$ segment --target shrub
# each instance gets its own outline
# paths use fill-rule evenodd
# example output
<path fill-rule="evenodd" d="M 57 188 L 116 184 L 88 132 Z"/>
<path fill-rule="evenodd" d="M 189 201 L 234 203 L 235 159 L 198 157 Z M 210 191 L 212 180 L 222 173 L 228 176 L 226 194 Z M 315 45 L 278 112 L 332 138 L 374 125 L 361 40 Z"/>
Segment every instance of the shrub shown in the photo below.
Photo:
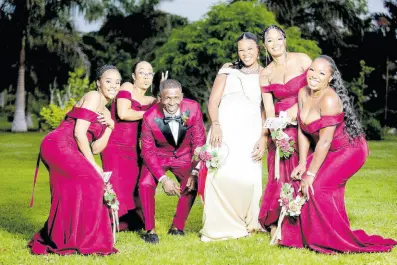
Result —
<path fill-rule="evenodd" d="M 42 119 L 41 128 L 46 131 L 55 129 L 61 122 L 64 118 L 67 112 L 69 112 L 73 107 L 76 103 L 76 99 L 71 98 L 63 109 L 59 106 L 54 104 L 51 104 L 47 107 L 43 107 L 40 112 L 40 115 Z"/>
<path fill-rule="evenodd" d="M 56 128 L 64 118 L 67 112 L 71 110 L 76 103 L 83 95 L 89 91 L 94 89 L 96 85 L 95 82 L 89 83 L 89 80 L 82 68 L 76 68 L 74 72 L 69 72 L 69 76 L 68 83 L 65 85 L 63 91 L 56 88 L 51 89 L 51 97 L 50 102 L 52 103 L 48 106 L 43 107 L 40 111 L 40 116 L 41 118 L 40 125 L 43 130 L 51 130 Z"/>
<path fill-rule="evenodd" d="M 370 117 L 368 118 L 363 120 L 362 123 L 364 129 L 366 134 L 366 138 L 369 140 L 382 140 L 383 138 L 382 127 L 379 121 L 372 117 Z"/>

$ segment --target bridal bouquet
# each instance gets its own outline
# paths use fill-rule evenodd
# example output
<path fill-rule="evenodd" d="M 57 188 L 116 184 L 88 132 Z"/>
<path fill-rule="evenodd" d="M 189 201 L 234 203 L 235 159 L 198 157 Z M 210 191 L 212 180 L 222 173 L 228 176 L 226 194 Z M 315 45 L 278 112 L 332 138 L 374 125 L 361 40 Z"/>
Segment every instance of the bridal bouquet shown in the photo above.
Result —
<path fill-rule="evenodd" d="M 306 200 L 302 197 L 298 195 L 294 198 L 293 195 L 294 190 L 291 184 L 285 183 L 282 187 L 280 193 L 280 199 L 278 200 L 282 208 L 281 209 L 280 217 L 279 217 L 276 231 L 272 238 L 270 243 L 271 245 L 275 244 L 276 240 L 281 240 L 281 227 L 285 216 L 294 217 L 296 218 L 300 215 L 302 206 L 303 206 Z"/>
<path fill-rule="evenodd" d="M 219 149 L 215 148 L 213 150 L 209 144 L 205 144 L 205 145 L 198 147 L 194 150 L 193 160 L 198 161 L 200 166 L 198 176 L 198 195 L 201 195 L 202 200 L 204 201 L 204 193 L 206 181 L 207 173 L 208 175 L 208 170 L 215 171 L 220 167 L 221 163 L 221 159 Z"/>
<path fill-rule="evenodd" d="M 115 192 L 112 187 L 111 183 L 109 182 L 112 172 L 104 172 L 102 176 L 102 178 L 105 184 L 104 193 L 104 201 L 111 211 L 113 223 L 113 229 L 112 227 L 114 242 L 116 242 L 116 228 L 118 232 L 119 230 L 119 221 L 118 217 L 119 203 L 117 196 Z"/>
<path fill-rule="evenodd" d="M 296 125 L 296 122 L 292 122 L 285 111 L 280 111 L 279 117 L 266 119 L 264 126 L 264 128 L 272 129 L 271 136 L 275 141 L 276 146 L 275 167 L 275 179 L 279 180 L 280 176 L 280 167 L 279 163 L 281 158 L 286 159 L 290 158 L 290 157 L 294 152 L 294 146 L 295 142 L 283 131 L 287 126 L 289 124 Z"/>
<path fill-rule="evenodd" d="M 271 132 L 271 136 L 274 140 L 275 139 L 277 150 L 278 148 L 278 154 L 277 154 L 280 158 L 287 159 L 294 153 L 294 147 L 295 141 L 290 138 L 287 134 L 280 129 Z"/>
<path fill-rule="evenodd" d="M 215 170 L 219 168 L 220 164 L 220 158 L 217 149 L 212 149 L 208 143 L 204 145 L 195 149 L 193 158 L 195 161 L 199 161 L 207 167 L 207 169 L 211 170 Z"/>

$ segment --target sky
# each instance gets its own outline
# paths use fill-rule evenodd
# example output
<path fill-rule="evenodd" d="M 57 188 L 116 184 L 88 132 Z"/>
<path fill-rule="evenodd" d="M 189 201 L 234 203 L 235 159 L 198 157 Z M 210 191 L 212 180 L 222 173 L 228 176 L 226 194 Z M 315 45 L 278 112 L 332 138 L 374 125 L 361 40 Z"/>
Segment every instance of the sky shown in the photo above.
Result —
<path fill-rule="evenodd" d="M 186 17 L 192 22 L 198 20 L 204 16 L 212 5 L 222 2 L 226 2 L 226 0 L 174 0 L 169 2 L 167 1 L 163 2 L 159 7 L 160 10 L 171 13 Z M 75 21 L 78 31 L 85 32 L 95 31 L 99 29 L 103 21 L 98 21 L 93 23 L 89 23 L 85 21 L 83 17 L 81 16 L 76 16 Z M 368 8 L 370 13 L 377 12 L 386 12 L 385 8 L 383 6 L 383 0 L 368 0 Z"/>

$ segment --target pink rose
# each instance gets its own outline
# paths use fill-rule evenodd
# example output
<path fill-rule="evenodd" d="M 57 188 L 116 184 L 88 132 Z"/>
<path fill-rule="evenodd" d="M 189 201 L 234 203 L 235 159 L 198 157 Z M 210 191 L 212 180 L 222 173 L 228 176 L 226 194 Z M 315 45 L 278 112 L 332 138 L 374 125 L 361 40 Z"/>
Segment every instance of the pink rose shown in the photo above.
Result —
<path fill-rule="evenodd" d="M 289 199 L 288 198 L 284 198 L 283 200 L 282 198 L 282 205 L 288 207 L 289 201 Z"/>
<path fill-rule="evenodd" d="M 284 139 L 280 141 L 279 140 L 278 144 L 282 151 L 285 152 L 289 152 L 290 146 L 289 141 Z"/>
<path fill-rule="evenodd" d="M 288 143 L 287 145 L 283 145 L 281 146 L 281 150 L 285 153 L 289 152 L 290 146 Z"/>
<path fill-rule="evenodd" d="M 199 154 L 199 156 L 200 160 L 205 161 L 210 161 L 212 159 L 212 155 L 209 152 L 205 151 L 201 151 Z"/>

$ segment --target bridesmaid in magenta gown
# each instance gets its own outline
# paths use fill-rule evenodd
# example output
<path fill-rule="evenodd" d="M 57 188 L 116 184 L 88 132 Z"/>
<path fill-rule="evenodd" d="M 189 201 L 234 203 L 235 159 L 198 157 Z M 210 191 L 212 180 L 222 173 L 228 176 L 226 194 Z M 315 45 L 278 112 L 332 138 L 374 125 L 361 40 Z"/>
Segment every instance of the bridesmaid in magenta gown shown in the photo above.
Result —
<path fill-rule="evenodd" d="M 103 201 L 104 189 L 104 183 L 101 177 L 102 169 L 95 161 L 93 153 L 99 153 L 106 145 L 114 125 L 109 112 L 105 106 L 108 101 L 115 97 L 120 87 L 120 74 L 115 66 L 106 65 L 98 70 L 97 77 L 98 90 L 89 92 L 83 96 L 73 109 L 67 113 L 65 118 L 60 125 L 43 139 L 41 146 L 41 158 L 49 171 L 51 195 L 51 204 L 49 216 L 43 228 L 35 234 L 29 245 L 33 254 L 39 254 L 56 253 L 62 255 L 78 253 L 83 254 L 96 254 L 105 255 L 118 252 L 114 246 L 109 210 Z"/>
<path fill-rule="evenodd" d="M 287 112 L 292 121 L 296 120 L 297 110 L 297 100 L 298 92 L 302 87 L 306 86 L 306 69 L 310 66 L 311 60 L 307 55 L 300 53 L 292 53 L 286 51 L 286 36 L 284 30 L 272 24 L 263 31 L 263 41 L 265 49 L 272 56 L 272 61 L 266 68 L 262 69 L 260 76 L 260 83 L 263 93 L 263 100 L 267 118 L 278 116 L 281 111 Z M 297 145 L 295 145 L 295 153 L 288 159 L 280 159 L 280 176 L 279 180 L 275 179 L 275 166 L 276 146 L 269 136 L 268 145 L 268 156 L 267 160 L 268 172 L 268 179 L 262 200 L 262 203 L 259 215 L 259 221 L 262 227 L 274 233 L 281 209 L 278 202 L 281 186 L 290 181 L 290 176 L 292 171 L 298 164 L 298 154 Z M 297 126 L 291 125 L 283 130 L 287 134 L 297 143 Z"/>
<path fill-rule="evenodd" d="M 133 83 L 127 82 L 122 85 L 121 89 L 111 107 L 111 114 L 116 123 L 115 128 L 104 151 L 101 154 L 104 170 L 113 172 L 110 181 L 118 197 L 119 205 L 120 230 L 135 229 L 143 227 L 141 210 L 139 198 L 136 193 L 136 187 L 140 170 L 138 138 L 140 134 L 141 122 L 144 113 L 148 109 L 156 102 L 155 98 L 150 96 L 145 96 L 148 89 L 152 84 L 153 80 L 153 69 L 150 63 L 144 61 L 134 64 L 132 77 L 134 81 Z"/>
<path fill-rule="evenodd" d="M 367 252 L 383 252 L 390 251 L 397 243 L 391 239 L 385 239 L 376 235 L 369 236 L 362 230 L 351 231 L 345 206 L 344 197 L 346 183 L 364 164 L 369 153 L 368 148 L 361 125 L 356 116 L 339 72 L 333 60 L 327 56 L 321 56 L 313 62 L 308 71 L 307 77 L 308 87 L 303 89 L 299 92 L 299 153 L 301 161 L 307 158 L 307 165 L 301 163 L 293 172 L 291 178 L 300 180 L 300 189 L 308 201 L 302 207 L 300 216 L 296 222 L 289 219 L 284 221 L 282 227 L 282 238 L 279 243 L 286 246 L 299 248 L 306 247 L 319 252 L 329 254 L 338 253 Z M 315 143 L 315 152 L 308 156 L 310 141 Z"/>

